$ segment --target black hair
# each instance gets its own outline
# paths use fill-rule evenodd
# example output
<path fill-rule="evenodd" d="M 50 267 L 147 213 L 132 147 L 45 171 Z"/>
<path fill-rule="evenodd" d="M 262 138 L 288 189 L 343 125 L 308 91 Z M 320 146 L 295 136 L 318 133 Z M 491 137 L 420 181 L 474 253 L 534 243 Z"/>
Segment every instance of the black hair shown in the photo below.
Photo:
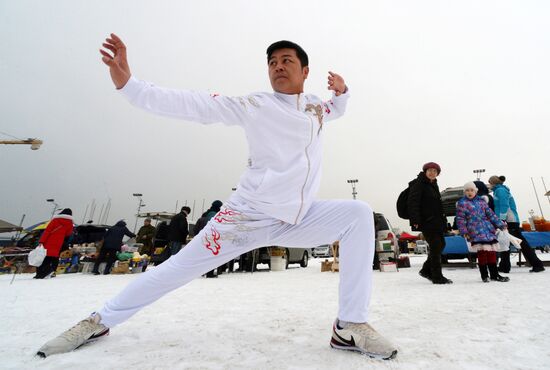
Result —
<path fill-rule="evenodd" d="M 304 49 L 297 44 L 293 42 L 285 40 L 281 40 L 274 43 L 269 46 L 266 52 L 267 56 L 268 63 L 274 51 L 286 48 L 295 50 L 297 56 L 301 63 L 301 67 L 305 67 L 309 65 L 308 56 Z"/>
<path fill-rule="evenodd" d="M 498 177 L 502 182 L 503 184 L 506 180 L 506 177 L 501 175 L 502 176 L 498 176 Z"/>
<path fill-rule="evenodd" d="M 184 206 L 181 208 L 181 212 L 185 211 L 186 212 L 189 214 L 191 211 L 190 207 L 186 206 Z"/>

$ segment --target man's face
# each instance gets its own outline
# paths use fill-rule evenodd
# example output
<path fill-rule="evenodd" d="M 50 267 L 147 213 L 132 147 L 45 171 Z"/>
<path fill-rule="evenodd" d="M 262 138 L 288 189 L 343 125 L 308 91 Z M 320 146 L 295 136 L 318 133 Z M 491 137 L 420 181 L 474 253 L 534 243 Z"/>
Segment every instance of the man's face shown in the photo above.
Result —
<path fill-rule="evenodd" d="M 302 67 L 299 59 L 294 49 L 286 48 L 274 50 L 268 62 L 269 77 L 273 90 L 280 93 L 289 94 L 298 94 L 303 92 L 304 82 L 308 75 L 309 71 L 309 67 Z"/>
<path fill-rule="evenodd" d="M 148 220 L 145 220 L 144 222 L 144 226 L 148 226 L 152 223 Z"/>

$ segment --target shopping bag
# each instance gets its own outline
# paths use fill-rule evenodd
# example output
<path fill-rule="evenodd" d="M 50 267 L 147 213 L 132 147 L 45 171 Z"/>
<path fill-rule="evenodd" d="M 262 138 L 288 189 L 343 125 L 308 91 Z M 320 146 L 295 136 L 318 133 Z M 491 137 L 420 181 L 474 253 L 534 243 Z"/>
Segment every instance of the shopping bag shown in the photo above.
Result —
<path fill-rule="evenodd" d="M 509 233 L 507 229 L 505 230 L 497 230 L 496 234 L 499 245 L 498 252 L 504 252 L 509 250 L 509 248 L 511 241 L 511 237 L 512 237 Z"/>
<path fill-rule="evenodd" d="M 468 253 L 477 253 L 477 248 L 473 247 L 470 241 L 466 239 L 465 239 L 468 251 L 470 252 Z"/>
<path fill-rule="evenodd" d="M 522 239 L 521 239 L 509 234 L 510 242 L 512 244 L 518 249 L 521 249 L 521 245 Z"/>
<path fill-rule="evenodd" d="M 29 265 L 37 267 L 41 265 L 46 256 L 46 250 L 41 243 L 40 245 L 39 243 L 38 247 L 31 251 L 28 256 L 28 261 Z"/>

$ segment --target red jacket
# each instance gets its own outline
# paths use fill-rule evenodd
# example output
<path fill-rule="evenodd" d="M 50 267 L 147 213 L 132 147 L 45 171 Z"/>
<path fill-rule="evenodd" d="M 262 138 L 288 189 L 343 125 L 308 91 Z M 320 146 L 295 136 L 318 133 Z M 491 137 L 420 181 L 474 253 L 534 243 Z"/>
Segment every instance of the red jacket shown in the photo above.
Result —
<path fill-rule="evenodd" d="M 61 248 L 66 237 L 72 234 L 73 230 L 73 220 L 71 215 L 57 215 L 53 217 L 43 233 L 39 241 L 47 251 L 47 256 L 54 257 L 59 257 Z"/>

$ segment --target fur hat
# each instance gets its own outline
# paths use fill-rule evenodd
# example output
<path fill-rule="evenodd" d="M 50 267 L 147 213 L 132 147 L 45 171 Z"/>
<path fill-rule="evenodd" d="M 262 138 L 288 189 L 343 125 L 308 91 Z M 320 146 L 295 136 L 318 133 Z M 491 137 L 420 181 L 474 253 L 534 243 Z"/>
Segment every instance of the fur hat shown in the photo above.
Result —
<path fill-rule="evenodd" d="M 463 190 L 464 188 L 464 191 L 468 189 L 472 189 L 476 191 L 477 193 L 478 189 L 475 183 L 471 181 L 464 184 Z"/>
<path fill-rule="evenodd" d="M 437 163 L 433 162 L 429 162 L 425 164 L 424 164 L 422 168 L 423 172 L 426 172 L 428 169 L 433 168 L 437 170 L 438 174 L 440 174 L 441 170 L 441 168 Z"/>

